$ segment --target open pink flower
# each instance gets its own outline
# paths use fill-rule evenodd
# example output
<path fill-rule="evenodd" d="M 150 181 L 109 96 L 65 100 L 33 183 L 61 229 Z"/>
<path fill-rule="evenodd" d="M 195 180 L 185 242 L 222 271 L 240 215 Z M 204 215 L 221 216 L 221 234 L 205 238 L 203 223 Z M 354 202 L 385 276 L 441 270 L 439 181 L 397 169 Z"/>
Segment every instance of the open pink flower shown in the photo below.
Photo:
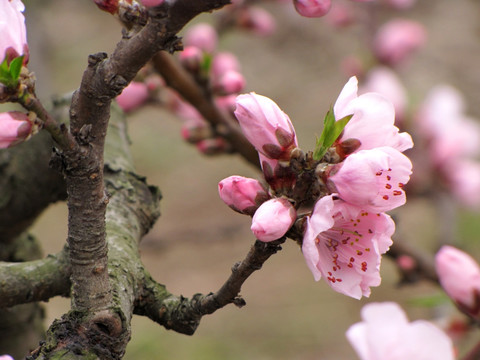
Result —
<path fill-rule="evenodd" d="M 30 137 L 32 133 L 33 127 L 31 122 L 26 114 L 20 112 L 14 111 L 8 112 L 0 113 L 0 148 L 5 148 L 13 146 L 18 144 L 24 141 Z"/>
<path fill-rule="evenodd" d="M 393 302 L 371 303 L 364 306 L 361 311 L 362 321 L 351 326 L 346 333 L 347 338 L 357 353 L 361 360 L 403 360 L 407 359 L 424 360 L 455 360 L 453 344 L 451 340 L 444 332 L 428 321 L 420 320 L 409 322 L 404 312 L 399 305 Z"/>
<path fill-rule="evenodd" d="M 278 106 L 275 102 L 268 98 L 254 93 L 239 95 L 237 98 L 235 114 L 245 136 L 256 149 L 260 153 L 271 159 L 280 159 L 284 160 L 289 159 L 290 151 L 297 146 L 296 134 L 292 124 L 289 118 Z"/>
<path fill-rule="evenodd" d="M 307 218 L 307 226 L 303 240 L 302 251 L 308 266 L 317 282 L 322 276 L 334 290 L 357 299 L 370 295 L 370 287 L 379 285 L 381 281 L 379 272 L 381 260 L 381 255 L 387 251 L 392 242 L 391 237 L 394 231 L 395 225 L 392 219 L 384 213 L 369 213 L 341 200 L 335 200 L 333 195 L 321 198 L 316 204 L 311 217 Z"/>
<path fill-rule="evenodd" d="M 464 252 L 451 246 L 443 246 L 436 255 L 435 260 L 435 267 L 441 284 L 446 293 L 453 299 L 460 309 L 473 316 L 479 318 L 480 316 L 480 266 L 471 256 Z"/>
<path fill-rule="evenodd" d="M 369 150 L 364 150 L 351 154 L 342 162 L 333 166 L 329 178 L 334 184 L 332 192 L 338 192 L 340 198 L 347 202 L 355 205 L 367 211 L 374 212 L 378 212 L 389 211 L 406 203 L 406 196 L 403 187 L 409 181 L 412 170 L 412 164 L 408 157 L 392 147 L 382 147 Z"/>
<path fill-rule="evenodd" d="M 239 176 L 231 176 L 219 182 L 218 187 L 219 194 L 222 200 L 231 208 L 236 211 L 244 214 L 253 215 L 259 206 L 264 202 L 269 199 L 269 196 L 266 189 L 258 180 Z"/>
<path fill-rule="evenodd" d="M 407 133 L 399 133 L 399 129 L 394 125 L 395 117 L 395 112 L 392 103 L 383 96 L 376 93 L 368 93 L 358 96 L 358 82 L 356 77 L 351 77 L 342 90 L 334 106 L 334 113 L 337 120 L 349 115 L 353 114 L 353 116 L 346 126 L 339 140 L 341 142 L 348 139 L 354 138 L 359 140 L 361 144 L 358 150 L 372 149 L 376 147 L 388 146 L 396 149 L 401 152 L 412 147 L 413 143 L 411 136 Z"/>
<path fill-rule="evenodd" d="M 263 203 L 256 211 L 252 219 L 251 229 L 257 239 L 266 242 L 273 241 L 278 239 L 285 235 L 285 234 L 293 224 L 296 219 L 296 211 L 289 201 L 283 198 L 274 198 Z"/>
<path fill-rule="evenodd" d="M 22 13 L 25 8 L 23 4 L 20 0 L 0 0 L 0 62 L 2 62 L 6 56 L 9 61 L 16 57 L 23 55 L 27 55 L 24 61 L 26 63 L 28 59 L 28 49 L 26 35 L 25 17 Z"/>

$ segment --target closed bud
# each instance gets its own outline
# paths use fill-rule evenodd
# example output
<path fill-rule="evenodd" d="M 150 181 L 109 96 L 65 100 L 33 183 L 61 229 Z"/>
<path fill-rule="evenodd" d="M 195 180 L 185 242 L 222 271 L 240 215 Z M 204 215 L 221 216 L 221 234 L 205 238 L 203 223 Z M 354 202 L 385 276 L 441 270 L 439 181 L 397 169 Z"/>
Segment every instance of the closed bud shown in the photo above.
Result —
<path fill-rule="evenodd" d="M 117 96 L 116 100 L 118 104 L 124 112 L 130 112 L 142 106 L 149 98 L 149 91 L 147 86 L 145 83 L 141 82 L 132 81 L 122 92 L 121 94 Z"/>
<path fill-rule="evenodd" d="M 234 54 L 227 52 L 220 52 L 214 56 L 212 60 L 211 70 L 213 78 L 219 78 L 228 71 L 235 71 L 240 72 L 240 64 L 238 60 Z"/>
<path fill-rule="evenodd" d="M 193 73 L 197 73 L 200 69 L 203 59 L 203 51 L 199 48 L 195 46 L 188 46 L 180 53 L 179 58 L 180 62 L 184 68 Z"/>
<path fill-rule="evenodd" d="M 274 19 L 271 14 L 267 11 L 259 7 L 253 6 L 249 6 L 242 9 L 243 10 L 238 17 L 238 25 L 243 28 L 252 31 L 257 35 L 262 36 L 267 36 L 272 34 L 275 30 L 276 25 Z"/>
<path fill-rule="evenodd" d="M 297 145 L 295 131 L 289 118 L 271 99 L 254 93 L 239 95 L 237 98 L 235 114 L 245 136 L 256 149 L 260 153 L 271 159 L 286 160 L 290 159 L 290 153 Z"/>
<path fill-rule="evenodd" d="M 186 46 L 194 46 L 208 53 L 213 53 L 217 46 L 218 40 L 218 36 L 216 30 L 210 25 L 206 23 L 200 23 L 189 28 L 186 33 L 183 41 Z"/>
<path fill-rule="evenodd" d="M 0 113 L 0 148 L 7 148 L 18 144 L 25 141 L 31 136 L 34 129 L 32 122 L 26 114 L 17 111 L 8 112 Z"/>
<path fill-rule="evenodd" d="M 294 0 L 293 2 L 296 10 L 299 14 L 305 17 L 311 17 L 309 18 L 317 17 L 321 17 L 325 15 L 329 12 L 331 5 L 331 0 Z"/>
<path fill-rule="evenodd" d="M 209 138 L 198 141 L 196 144 L 197 149 L 202 153 L 206 155 L 216 155 L 225 153 L 230 151 L 231 149 L 228 143 L 221 137 L 217 137 L 213 138 Z"/>
<path fill-rule="evenodd" d="M 296 211 L 292 204 L 285 198 L 274 198 L 263 203 L 256 211 L 252 219 L 251 229 L 257 239 L 264 242 L 274 241 L 283 237 L 294 223 L 296 219 Z"/>
<path fill-rule="evenodd" d="M 114 14 L 118 12 L 119 4 L 119 0 L 94 0 L 95 4 L 99 7 L 98 8 L 109 13 Z"/>
<path fill-rule="evenodd" d="M 468 254 L 460 250 L 450 246 L 443 246 L 436 255 L 435 260 L 436 271 L 439 278 L 440 283 L 445 291 L 456 304 L 460 310 L 477 319 L 480 319 L 480 268 L 477 262 Z"/>
<path fill-rule="evenodd" d="M 261 204 L 270 198 L 264 186 L 257 180 L 240 176 L 231 176 L 219 182 L 218 187 L 219 194 L 222 200 L 232 209 L 240 213 L 252 216 Z"/>
<path fill-rule="evenodd" d="M 224 95 L 237 94 L 243 90 L 245 86 L 246 81 L 242 74 L 236 71 L 230 70 L 223 74 L 216 82 L 214 86 L 214 91 L 220 95 Z"/>
<path fill-rule="evenodd" d="M 185 121 L 182 125 L 181 132 L 182 138 L 191 143 L 198 143 L 198 142 L 212 137 L 213 133 L 211 126 L 205 121 L 201 119 L 190 119 Z"/>

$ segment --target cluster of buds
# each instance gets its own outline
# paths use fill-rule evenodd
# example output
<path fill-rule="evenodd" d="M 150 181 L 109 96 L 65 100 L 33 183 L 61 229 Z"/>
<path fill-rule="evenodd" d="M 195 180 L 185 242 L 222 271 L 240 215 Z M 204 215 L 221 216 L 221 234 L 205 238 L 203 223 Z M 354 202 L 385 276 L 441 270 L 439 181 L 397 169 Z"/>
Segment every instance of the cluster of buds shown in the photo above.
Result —
<path fill-rule="evenodd" d="M 25 8 L 23 4 L 20 0 L 2 0 L 0 3 L 0 30 L 2 34 L 0 41 L 0 102 L 25 100 L 29 91 L 33 92 L 33 78 L 28 72 L 25 66 L 27 65 L 29 57 L 29 52 L 26 37 L 25 19 L 23 13 Z M 36 121 L 36 117 L 33 113 L 27 114 L 16 111 L 5 112 L 0 113 L 0 148 L 5 148 L 13 146 L 23 142 L 39 130 Z"/>
<path fill-rule="evenodd" d="M 226 113 L 233 112 L 236 96 L 245 88 L 245 79 L 240 71 L 240 65 L 237 59 L 233 54 L 226 52 L 217 52 L 218 36 L 216 31 L 210 24 L 200 23 L 189 28 L 183 39 L 184 49 L 179 55 L 179 60 L 182 65 L 195 79 L 198 84 L 204 88 L 220 110 Z M 183 101 L 179 97 L 175 97 L 171 103 L 172 110 L 184 120 L 182 127 L 182 137 L 187 141 L 195 145 L 200 152 L 209 155 L 214 155 L 230 151 L 230 146 L 223 138 L 216 133 L 216 129 L 209 124 L 191 105 Z"/>
<path fill-rule="evenodd" d="M 240 204 L 232 203 L 233 199 L 242 199 L 242 203 L 249 203 L 249 215 L 254 208 L 251 228 L 257 239 L 266 242 L 278 239 L 286 235 L 300 243 L 306 261 L 316 280 L 323 277 L 337 291 L 356 298 L 370 295 L 370 286 L 378 286 L 380 282 L 379 270 L 381 255 L 388 250 L 394 230 L 394 222 L 385 212 L 404 204 L 406 200 L 404 186 L 409 180 L 412 168 L 411 161 L 401 152 L 414 146 L 409 134 L 401 133 L 394 125 L 394 109 L 392 104 L 379 94 L 369 93 L 357 96 L 357 78 L 350 78 L 333 107 L 324 119 L 324 129 L 314 151 L 303 152 L 298 146 L 295 132 L 289 117 L 270 99 L 253 93 L 238 96 L 235 113 L 244 134 L 258 152 L 268 190 L 269 199 L 260 204 L 257 197 L 259 191 L 243 191 L 240 197 L 231 194 L 242 188 L 240 181 L 246 183 L 257 180 L 235 178 L 236 186 L 225 186 L 232 178 L 221 181 L 220 196 L 231 208 L 242 210 Z M 245 196 L 250 196 L 249 201 L 245 201 Z"/>

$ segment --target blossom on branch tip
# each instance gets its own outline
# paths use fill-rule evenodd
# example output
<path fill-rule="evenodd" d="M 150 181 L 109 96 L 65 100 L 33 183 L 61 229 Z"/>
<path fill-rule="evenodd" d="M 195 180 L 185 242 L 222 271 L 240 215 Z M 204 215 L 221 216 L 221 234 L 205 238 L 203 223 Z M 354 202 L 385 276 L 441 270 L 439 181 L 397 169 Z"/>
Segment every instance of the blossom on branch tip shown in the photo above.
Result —
<path fill-rule="evenodd" d="M 235 115 L 245 136 L 256 149 L 260 153 L 271 159 L 275 159 L 288 160 L 291 150 L 297 147 L 297 143 L 295 131 L 289 118 L 271 99 L 254 93 L 240 95 L 237 97 Z"/>
<path fill-rule="evenodd" d="M 8 62 L 17 57 L 24 55 L 24 63 L 28 63 L 28 49 L 26 33 L 25 19 L 23 13 L 25 6 L 20 0 L 0 0 L 0 64 L 6 57 Z"/>
<path fill-rule="evenodd" d="M 34 131 L 34 127 L 32 123 L 27 114 L 21 112 L 15 111 L 0 113 L 0 148 L 7 148 L 18 144 L 23 142 L 29 138 Z"/>
<path fill-rule="evenodd" d="M 334 106 L 334 113 L 337 120 L 341 119 L 346 116 L 353 114 L 353 116 L 345 127 L 341 136 L 337 141 L 341 142 L 348 139 L 357 139 L 362 143 L 356 151 L 371 149 L 378 147 L 387 146 L 392 147 L 402 152 L 414 146 L 411 136 L 407 133 L 399 133 L 399 129 L 394 125 L 395 117 L 395 111 L 393 105 L 388 99 L 381 95 L 376 93 L 366 93 L 358 96 L 358 81 L 356 77 L 351 77 L 342 90 Z"/>
<path fill-rule="evenodd" d="M 342 200 L 360 207 L 364 210 L 372 212 L 380 212 L 389 211 L 406 203 L 406 196 L 403 187 L 409 180 L 412 173 L 412 164 L 409 158 L 394 148 L 388 147 L 381 147 L 368 150 L 362 150 L 348 156 L 343 162 L 333 165 L 329 174 L 328 178 L 333 184 L 332 192 L 336 192 Z"/>
<path fill-rule="evenodd" d="M 359 299 L 363 296 L 369 297 L 371 291 L 370 287 L 379 285 L 381 281 L 379 272 L 382 254 L 386 252 L 392 243 L 391 237 L 395 228 L 393 220 L 387 215 L 383 213 L 370 213 L 336 198 L 332 195 L 324 197 L 317 201 L 311 216 L 307 218 L 306 230 L 303 240 L 302 251 L 307 264 L 317 282 L 323 277 L 334 290 L 351 297 Z"/>
<path fill-rule="evenodd" d="M 220 198 L 232 209 L 242 214 L 253 215 L 260 205 L 270 198 L 264 186 L 257 180 L 240 176 L 231 176 L 219 182 L 218 187 Z"/>
<path fill-rule="evenodd" d="M 311 17 L 309 18 L 317 17 L 321 17 L 327 14 L 331 7 L 331 0 L 293 0 L 294 6 L 297 12 L 301 15 L 305 17 Z"/>
<path fill-rule="evenodd" d="M 257 239 L 264 242 L 268 242 L 276 240 L 284 236 L 296 220 L 296 211 L 292 204 L 285 198 L 273 198 L 263 203 L 256 211 L 252 219 L 251 229 Z"/>
<path fill-rule="evenodd" d="M 403 360 L 407 359 L 424 360 L 455 360 L 453 342 L 443 331 L 428 321 L 420 320 L 409 322 L 404 312 L 399 305 L 393 302 L 385 302 L 383 303 L 370 303 L 364 306 L 361 311 L 362 321 L 351 326 L 346 333 L 347 338 L 361 360 Z"/>
<path fill-rule="evenodd" d="M 440 283 L 445 291 L 461 310 L 479 320 L 480 316 L 480 266 L 470 255 L 456 248 L 445 245 L 437 253 L 435 257 L 435 266 L 439 279 Z"/>

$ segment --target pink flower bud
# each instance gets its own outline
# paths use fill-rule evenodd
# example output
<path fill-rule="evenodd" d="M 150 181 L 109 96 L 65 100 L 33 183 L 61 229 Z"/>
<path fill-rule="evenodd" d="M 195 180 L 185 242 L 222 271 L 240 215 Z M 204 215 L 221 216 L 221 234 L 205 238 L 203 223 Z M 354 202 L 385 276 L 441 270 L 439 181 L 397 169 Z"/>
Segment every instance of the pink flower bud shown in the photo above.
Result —
<path fill-rule="evenodd" d="M 28 139 L 32 133 L 33 127 L 31 122 L 26 114 L 17 111 L 8 112 L 0 113 L 0 148 L 7 148 L 18 144 Z"/>
<path fill-rule="evenodd" d="M 151 7 L 158 6 L 164 3 L 165 0 L 141 0 L 142 4 L 146 7 Z"/>
<path fill-rule="evenodd" d="M 25 19 L 22 13 L 25 8 L 23 4 L 20 0 L 1 0 L 0 5 L 0 62 L 2 62 L 6 56 L 9 62 L 14 58 L 25 54 L 24 64 L 28 61 L 28 49 L 26 35 Z"/>
<path fill-rule="evenodd" d="M 411 8 L 414 4 L 415 4 L 416 0 L 385 0 L 385 1 L 391 8 L 402 10 Z"/>
<path fill-rule="evenodd" d="M 271 159 L 277 159 L 288 160 L 291 150 L 297 146 L 296 135 L 292 124 L 289 118 L 271 99 L 254 93 L 239 95 L 237 99 L 235 114 L 245 136 L 256 149 L 260 153 Z"/>
<path fill-rule="evenodd" d="M 480 268 L 477 262 L 468 254 L 460 250 L 450 246 L 443 246 L 436 255 L 435 260 L 435 267 L 441 284 L 446 293 L 452 298 L 461 310 L 474 317 L 478 318 L 480 314 Z"/>
<path fill-rule="evenodd" d="M 211 126 L 206 122 L 202 119 L 188 119 L 182 124 L 181 133 L 182 137 L 187 141 L 191 143 L 196 143 L 202 140 L 212 137 L 213 133 Z"/>
<path fill-rule="evenodd" d="M 294 0 L 294 5 L 297 12 L 301 15 L 305 17 L 321 17 L 325 15 L 329 12 L 331 5 L 331 0 Z"/>
<path fill-rule="evenodd" d="M 221 137 L 217 137 L 213 138 L 209 138 L 198 141 L 196 144 L 197 149 L 202 153 L 206 155 L 214 155 L 223 154 L 230 151 L 230 147 L 228 143 Z"/>
<path fill-rule="evenodd" d="M 237 176 L 231 176 L 219 182 L 218 187 L 219 194 L 222 200 L 230 207 L 234 210 L 242 214 L 253 215 L 257 209 L 261 204 L 269 199 L 269 196 L 266 189 L 258 180 Z"/>
<path fill-rule="evenodd" d="M 94 0 L 95 4 L 99 7 L 98 8 L 102 10 L 110 13 L 113 14 L 117 13 L 119 6 L 119 0 Z"/>
<path fill-rule="evenodd" d="M 266 242 L 276 240 L 284 236 L 296 220 L 296 211 L 292 205 L 287 199 L 281 198 L 274 198 L 263 203 L 256 211 L 252 219 L 251 229 L 257 239 Z"/>
<path fill-rule="evenodd" d="M 149 96 L 149 92 L 146 83 L 132 81 L 122 92 L 116 99 L 118 104 L 124 112 L 129 112 L 134 110 L 138 108 L 144 104 L 148 100 Z"/>
<path fill-rule="evenodd" d="M 239 72 L 241 67 L 239 62 L 237 58 L 234 54 L 226 52 L 222 52 L 217 54 L 213 58 L 211 67 L 212 77 L 218 78 L 227 72 L 232 70 Z"/>
<path fill-rule="evenodd" d="M 419 23 L 414 21 L 399 19 L 394 19 L 383 25 L 378 31 L 375 37 L 373 47 L 374 52 L 380 61 L 390 65 L 397 65 L 405 61 L 414 52 L 423 46 L 426 40 L 426 32 L 423 26 Z"/>
<path fill-rule="evenodd" d="M 216 30 L 210 25 L 206 23 L 200 23 L 189 28 L 186 33 L 183 41 L 185 46 L 195 46 L 208 53 L 213 53 L 217 46 L 218 40 L 218 36 Z"/>
<path fill-rule="evenodd" d="M 243 28 L 252 31 L 257 35 L 262 36 L 267 36 L 272 34 L 275 30 L 276 25 L 274 19 L 271 14 L 267 11 L 259 7 L 254 6 L 250 6 L 244 8 L 238 18 L 238 25 Z"/>
<path fill-rule="evenodd" d="M 195 46 L 186 46 L 182 52 L 180 52 L 179 59 L 183 67 L 193 73 L 199 72 L 203 59 L 203 53 L 201 49 Z"/>
<path fill-rule="evenodd" d="M 246 81 L 242 74 L 232 70 L 225 72 L 215 83 L 214 86 L 214 91 L 220 95 L 224 95 L 237 94 L 243 90 L 245 86 Z"/>
<path fill-rule="evenodd" d="M 326 21 L 336 28 L 344 28 L 350 25 L 355 21 L 355 17 L 351 8 L 348 3 L 341 3 L 335 2 L 331 9 L 326 17 Z M 357 75 L 356 74 L 351 75 Z"/>
<path fill-rule="evenodd" d="M 402 270 L 407 272 L 412 271 L 416 268 L 417 264 L 415 260 L 415 259 L 408 255 L 400 255 L 396 260 L 398 267 Z"/>

